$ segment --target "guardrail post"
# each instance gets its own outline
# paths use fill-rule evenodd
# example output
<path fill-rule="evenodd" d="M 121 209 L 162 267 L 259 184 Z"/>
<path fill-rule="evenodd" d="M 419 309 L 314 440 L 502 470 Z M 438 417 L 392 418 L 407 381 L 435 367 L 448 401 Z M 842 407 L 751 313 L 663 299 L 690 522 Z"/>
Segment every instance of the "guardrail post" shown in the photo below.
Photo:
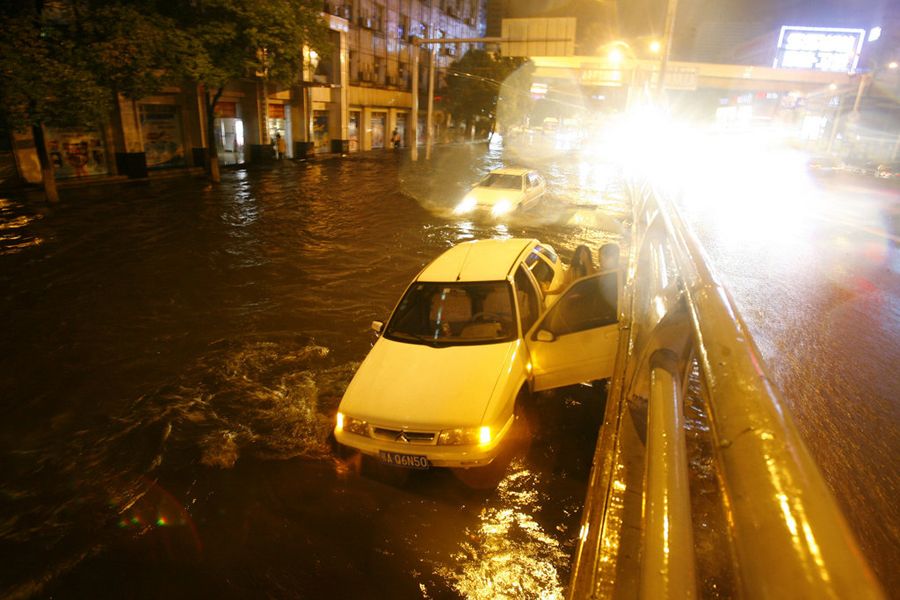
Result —
<path fill-rule="evenodd" d="M 664 349 L 655 351 L 650 360 L 650 395 L 648 409 L 648 420 L 645 493 L 644 506 L 644 540 L 642 552 L 641 597 L 648 600 L 662 598 L 692 599 L 696 597 L 695 564 L 684 427 L 682 387 L 680 382 L 677 357 L 671 350 Z"/>

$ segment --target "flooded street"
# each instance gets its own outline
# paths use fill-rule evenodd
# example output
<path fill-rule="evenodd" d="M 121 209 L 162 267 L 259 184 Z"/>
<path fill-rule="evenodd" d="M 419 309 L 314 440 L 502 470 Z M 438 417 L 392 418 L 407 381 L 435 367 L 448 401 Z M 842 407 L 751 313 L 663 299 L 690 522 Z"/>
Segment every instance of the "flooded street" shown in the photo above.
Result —
<path fill-rule="evenodd" d="M 341 394 L 372 341 L 370 321 L 386 318 L 407 284 L 424 264 L 456 242 L 483 237 L 534 236 L 554 246 L 567 260 L 582 241 L 594 247 L 615 236 L 587 227 L 556 224 L 573 214 L 548 211 L 505 225 L 479 224 L 448 218 L 464 187 L 504 158 L 479 146 L 445 150 L 429 168 L 413 169 L 397 154 L 226 172 L 220 187 L 190 179 L 65 191 L 61 204 L 49 206 L 36 197 L 3 199 L 0 250 L 4 328 L 0 385 L 4 414 L 0 431 L 0 552 L 6 558 L 0 581 L 0 596 L 110 596 L 429 597 L 560 597 L 566 583 L 604 397 L 589 387 L 535 396 L 529 419 L 520 425 L 499 486 L 485 488 L 442 470 L 400 476 L 336 456 L 329 436 Z M 570 177 L 564 168 L 548 179 Z"/>
<path fill-rule="evenodd" d="M 372 343 L 371 320 L 385 320 L 408 283 L 428 261 L 459 241 L 492 237 L 535 237 L 553 246 L 567 262 L 577 245 L 618 241 L 629 223 L 614 173 L 591 156 L 549 155 L 532 160 L 475 145 L 437 149 L 433 162 L 412 165 L 403 154 L 382 154 L 227 171 L 220 186 L 195 178 L 66 190 L 58 206 L 34 197 L 0 199 L 0 312 L 3 316 L 0 441 L 0 597 L 178 597 L 557 598 L 565 594 L 605 392 L 583 386 L 536 395 L 517 429 L 497 486 L 446 470 L 402 473 L 336 454 L 330 432 L 342 393 Z M 800 430 L 833 490 L 867 558 L 888 590 L 898 589 L 898 380 L 900 325 L 895 187 L 807 180 L 789 205 L 781 195 L 765 196 L 765 177 L 754 186 L 725 177 L 682 197 L 681 205 L 738 305 Z M 549 198 L 504 225 L 464 221 L 451 213 L 466 189 L 490 168 L 524 162 L 539 169 L 548 181 Z M 721 189 L 743 190 L 732 203 L 721 201 Z"/>

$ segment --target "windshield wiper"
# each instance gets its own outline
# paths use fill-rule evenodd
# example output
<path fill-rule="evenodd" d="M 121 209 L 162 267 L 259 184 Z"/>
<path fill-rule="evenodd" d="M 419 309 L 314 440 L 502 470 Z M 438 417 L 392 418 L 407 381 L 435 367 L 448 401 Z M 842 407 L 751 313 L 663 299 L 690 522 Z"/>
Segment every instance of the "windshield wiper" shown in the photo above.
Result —
<path fill-rule="evenodd" d="M 433 347 L 437 347 L 441 345 L 446 345 L 445 341 L 409 332 L 399 331 L 389 331 L 388 334 L 398 337 L 408 338 Z"/>

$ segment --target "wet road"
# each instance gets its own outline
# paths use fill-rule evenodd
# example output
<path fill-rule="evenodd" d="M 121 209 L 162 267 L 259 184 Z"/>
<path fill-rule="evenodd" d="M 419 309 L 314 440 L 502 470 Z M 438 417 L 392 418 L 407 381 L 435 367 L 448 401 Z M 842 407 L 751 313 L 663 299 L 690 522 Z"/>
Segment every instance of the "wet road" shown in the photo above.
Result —
<path fill-rule="evenodd" d="M 738 306 L 800 432 L 831 487 L 863 551 L 890 596 L 895 597 L 900 587 L 900 438 L 900 240 L 900 185 L 869 177 L 849 175 L 819 176 L 805 172 L 803 156 L 792 151 L 769 150 L 764 173 L 747 169 L 747 164 L 735 161 L 721 171 L 692 179 L 684 188 L 680 205 Z"/>
<path fill-rule="evenodd" d="M 540 396 L 518 435 L 498 487 L 483 489 L 442 470 L 401 478 L 335 457 L 329 439 L 331 420 L 344 388 L 370 345 L 369 322 L 386 316 L 404 287 L 425 262 L 459 240 L 525 234 L 552 243 L 567 259 L 578 242 L 596 246 L 615 237 L 621 222 L 595 210 L 558 210 L 557 201 L 586 202 L 605 197 L 612 172 L 591 156 L 519 156 L 469 147 L 439 150 L 432 164 L 412 167 L 399 156 L 384 155 L 227 173 L 220 188 L 193 181 L 67 191 L 58 207 L 10 198 L 0 204 L 0 313 L 5 318 L 0 386 L 4 419 L 0 420 L 0 555 L 7 557 L 0 578 L 0 595 L 299 597 L 553 597 L 563 594 L 603 399 L 587 388 Z M 775 158 L 790 177 L 754 177 L 721 169 L 699 174 L 680 203 L 731 290 L 807 443 L 818 461 L 869 560 L 888 590 L 900 589 L 895 566 L 898 561 L 898 344 L 900 340 L 896 190 L 869 180 L 811 180 L 796 160 Z M 492 166 L 524 162 L 542 169 L 555 198 L 522 221 L 495 226 L 460 221 L 448 213 L 467 183 Z M 609 195 L 603 208 L 625 212 Z"/>
<path fill-rule="evenodd" d="M 3 317 L 0 442 L 0 597 L 423 597 L 430 598 L 559 597 L 566 583 L 604 397 L 600 391 L 580 387 L 534 398 L 528 418 L 517 424 L 515 440 L 492 486 L 442 470 L 403 476 L 335 456 L 329 437 L 339 398 L 371 341 L 370 321 L 386 317 L 407 283 L 428 260 L 458 241 L 491 236 L 535 236 L 555 246 L 566 258 L 581 241 L 594 247 L 617 236 L 588 227 L 559 225 L 551 210 L 510 225 L 484 225 L 447 218 L 465 185 L 506 158 L 479 146 L 442 151 L 429 167 L 411 169 L 400 156 L 389 154 L 225 173 L 221 186 L 186 180 L 63 191 L 63 202 L 51 207 L 36 198 L 4 198 L 0 204 L 0 313 Z M 578 180 L 563 167 L 552 178 Z"/>

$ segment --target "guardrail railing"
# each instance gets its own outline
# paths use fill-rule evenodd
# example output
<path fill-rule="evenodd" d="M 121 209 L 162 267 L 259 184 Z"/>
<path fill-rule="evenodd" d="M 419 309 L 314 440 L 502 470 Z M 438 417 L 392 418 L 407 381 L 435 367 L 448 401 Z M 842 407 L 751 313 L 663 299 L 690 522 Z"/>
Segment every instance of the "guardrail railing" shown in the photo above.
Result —
<path fill-rule="evenodd" d="M 647 187 L 631 189 L 634 211 L 623 313 L 621 343 L 595 456 L 568 593 L 569 598 L 693 598 L 698 596 L 764 598 L 884 598 L 882 590 L 865 562 L 831 494 L 772 385 L 755 346 L 728 293 L 712 273 L 702 249 L 680 217 L 673 201 Z M 706 436 L 708 461 L 712 467 L 713 509 L 703 506 L 692 489 L 699 477 L 692 474 L 685 434 L 686 397 L 707 420 L 691 433 Z M 704 540 L 695 546 L 695 533 Z M 696 528 L 696 514 L 704 516 Z"/>

